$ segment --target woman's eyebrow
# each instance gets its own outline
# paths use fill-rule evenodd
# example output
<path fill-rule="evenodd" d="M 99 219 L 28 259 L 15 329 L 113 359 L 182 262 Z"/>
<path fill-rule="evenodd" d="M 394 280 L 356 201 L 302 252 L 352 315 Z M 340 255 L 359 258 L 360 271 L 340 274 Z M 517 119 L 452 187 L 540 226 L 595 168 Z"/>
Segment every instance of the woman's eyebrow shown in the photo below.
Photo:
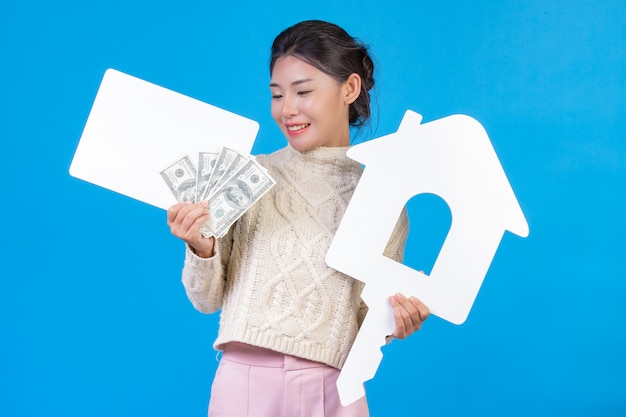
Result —
<path fill-rule="evenodd" d="M 291 83 L 290 85 L 294 86 L 297 85 L 311 81 L 313 81 L 313 79 L 307 78 L 305 79 L 303 79 L 297 80 Z M 281 86 L 277 83 L 273 82 L 268 86 L 273 87 L 279 87 Z"/>

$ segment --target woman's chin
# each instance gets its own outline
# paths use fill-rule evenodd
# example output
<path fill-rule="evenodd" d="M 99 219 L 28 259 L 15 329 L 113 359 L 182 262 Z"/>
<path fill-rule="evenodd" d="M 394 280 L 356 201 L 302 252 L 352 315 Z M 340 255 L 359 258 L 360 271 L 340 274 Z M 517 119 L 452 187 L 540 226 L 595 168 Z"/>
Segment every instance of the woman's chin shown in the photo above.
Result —
<path fill-rule="evenodd" d="M 294 149 L 300 152 L 304 152 L 312 150 L 316 148 L 318 146 L 316 146 L 310 142 L 299 138 L 292 138 L 288 137 L 287 139 L 290 146 Z"/>

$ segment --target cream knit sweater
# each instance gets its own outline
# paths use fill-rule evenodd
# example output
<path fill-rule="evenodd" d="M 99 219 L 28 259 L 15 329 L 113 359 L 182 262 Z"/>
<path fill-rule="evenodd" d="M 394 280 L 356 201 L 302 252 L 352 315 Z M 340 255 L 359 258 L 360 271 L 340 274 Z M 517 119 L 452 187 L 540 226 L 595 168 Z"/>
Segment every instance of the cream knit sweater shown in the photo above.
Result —
<path fill-rule="evenodd" d="M 216 349 L 231 341 L 241 342 L 324 363 L 337 368 L 342 367 L 367 310 L 360 297 L 363 284 L 327 266 L 323 260 L 362 172 L 361 166 L 346 156 L 347 148 L 319 148 L 302 154 L 289 146 L 269 155 L 258 155 L 257 160 L 267 168 L 277 183 L 271 190 L 242 216 L 225 237 L 219 240 L 213 258 L 200 258 L 187 248 L 182 280 L 188 297 L 196 309 L 209 314 L 221 309 L 219 332 L 214 345 Z M 386 255 L 401 261 L 409 222 L 403 213 L 387 247 Z"/>

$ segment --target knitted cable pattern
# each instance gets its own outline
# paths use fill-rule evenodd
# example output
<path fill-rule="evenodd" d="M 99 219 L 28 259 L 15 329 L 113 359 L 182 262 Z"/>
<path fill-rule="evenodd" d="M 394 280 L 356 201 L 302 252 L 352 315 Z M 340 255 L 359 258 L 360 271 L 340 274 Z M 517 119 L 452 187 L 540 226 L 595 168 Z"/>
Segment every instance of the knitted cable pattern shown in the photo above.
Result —
<path fill-rule="evenodd" d="M 241 218 L 217 246 L 215 257 L 201 260 L 188 249 L 182 280 L 188 296 L 195 307 L 201 311 L 212 312 L 221 308 L 220 327 L 214 346 L 218 349 L 227 342 L 234 341 L 251 344 L 341 368 L 353 342 L 366 310 L 360 298 L 363 284 L 328 267 L 324 258 L 362 172 L 360 165 L 346 157 L 346 148 L 321 148 L 302 153 L 287 147 L 272 154 L 257 156 L 258 160 L 278 183 Z M 401 257 L 408 224 L 404 218 L 398 225 L 403 232 L 394 234 L 387 251 L 395 257 Z"/>

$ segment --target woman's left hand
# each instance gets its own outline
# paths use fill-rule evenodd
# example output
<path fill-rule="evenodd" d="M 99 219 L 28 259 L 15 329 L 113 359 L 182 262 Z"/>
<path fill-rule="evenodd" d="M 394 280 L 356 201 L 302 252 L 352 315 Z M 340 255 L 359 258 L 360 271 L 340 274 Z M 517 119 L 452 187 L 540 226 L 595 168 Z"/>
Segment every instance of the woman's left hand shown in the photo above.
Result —
<path fill-rule="evenodd" d="M 399 339 L 403 339 L 420 329 L 423 323 L 430 316 L 430 311 L 427 306 L 415 297 L 406 297 L 402 294 L 398 293 L 393 296 L 389 297 L 388 301 L 393 310 L 395 325 L 395 329 L 392 336 Z"/>

